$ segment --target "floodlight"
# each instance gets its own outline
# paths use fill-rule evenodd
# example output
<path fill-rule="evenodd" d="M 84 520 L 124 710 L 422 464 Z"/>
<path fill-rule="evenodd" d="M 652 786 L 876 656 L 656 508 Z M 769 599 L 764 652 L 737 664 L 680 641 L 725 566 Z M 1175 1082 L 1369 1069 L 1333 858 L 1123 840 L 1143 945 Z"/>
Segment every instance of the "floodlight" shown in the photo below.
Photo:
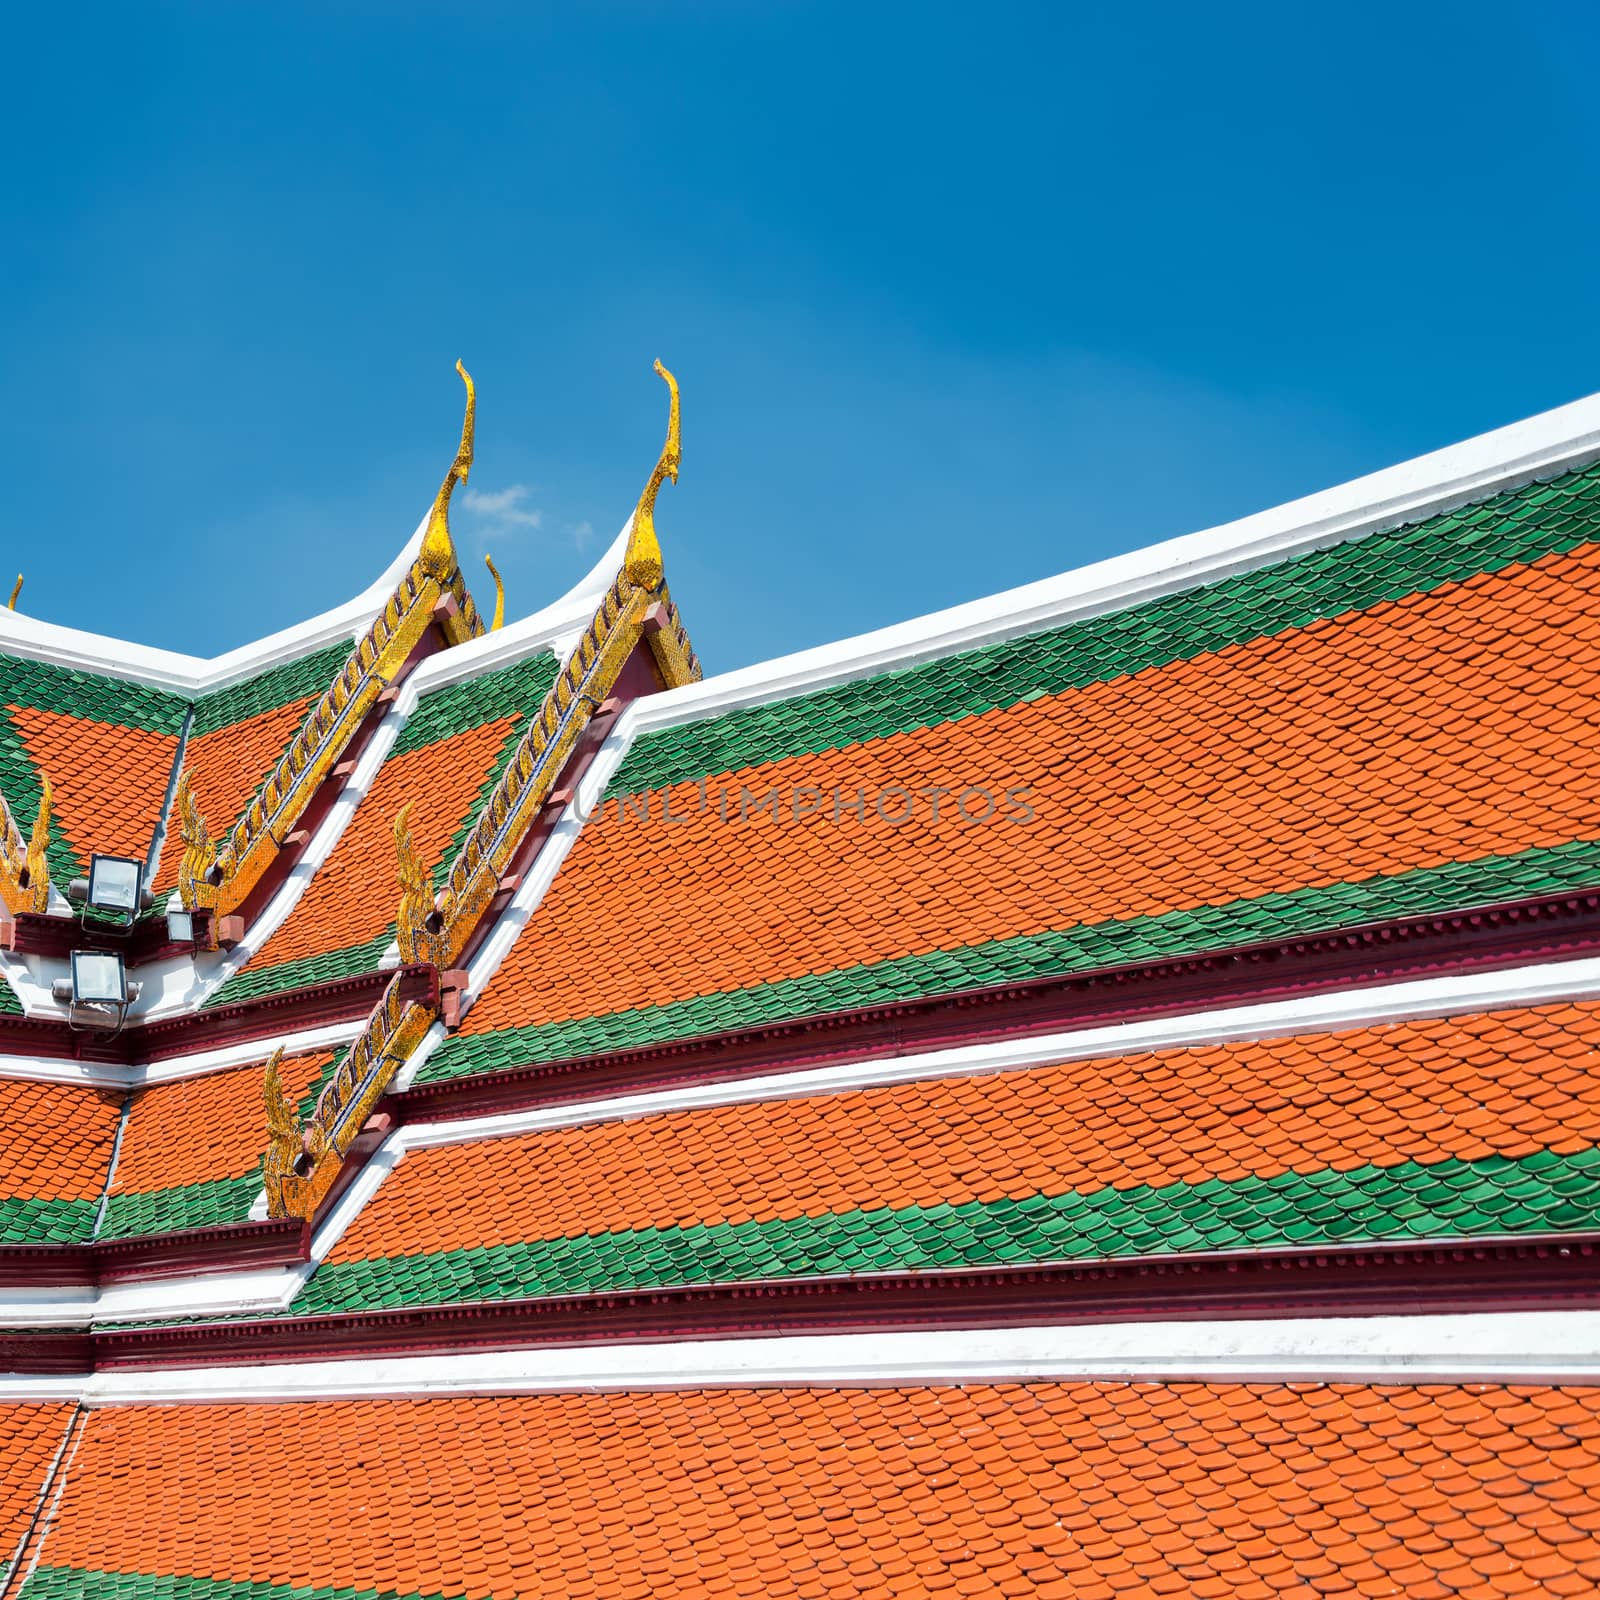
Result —
<path fill-rule="evenodd" d="M 128 997 L 124 964 L 120 955 L 104 952 L 74 951 L 71 956 L 73 1001 L 79 1004 L 125 1005 Z"/>
<path fill-rule="evenodd" d="M 51 986 L 52 998 L 69 1006 L 68 1022 L 71 1027 L 117 1030 L 121 1028 L 130 1005 L 138 998 L 142 985 L 128 982 L 122 956 L 112 952 L 78 950 L 71 953 L 70 977 L 55 979 Z"/>
<path fill-rule="evenodd" d="M 131 918 L 139 912 L 144 863 L 136 858 L 123 858 L 95 853 L 92 857 L 88 882 L 87 903 L 92 909 L 125 914 Z"/>
<path fill-rule="evenodd" d="M 183 943 L 193 943 L 195 939 L 194 920 L 192 912 L 184 911 L 169 911 L 166 917 L 168 941 Z"/>

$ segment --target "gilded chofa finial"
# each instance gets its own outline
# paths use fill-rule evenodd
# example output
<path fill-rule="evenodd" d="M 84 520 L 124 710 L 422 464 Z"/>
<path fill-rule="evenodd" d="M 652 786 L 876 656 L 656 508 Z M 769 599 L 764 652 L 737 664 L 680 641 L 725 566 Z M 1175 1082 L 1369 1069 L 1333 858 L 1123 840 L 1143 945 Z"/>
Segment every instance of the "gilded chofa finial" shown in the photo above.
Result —
<path fill-rule="evenodd" d="M 475 421 L 475 388 L 470 375 L 458 359 L 456 369 L 466 386 L 467 399 L 460 443 L 454 460 L 437 495 L 419 556 L 423 569 L 442 583 L 450 579 L 458 567 L 448 522 L 449 502 L 457 481 L 466 483 L 473 460 Z"/>
<path fill-rule="evenodd" d="M 658 460 L 634 513 L 630 537 L 624 561 L 624 570 L 630 581 L 652 591 L 661 584 L 663 576 L 662 556 L 653 521 L 656 497 L 665 478 L 677 480 L 681 456 L 679 388 L 673 374 L 656 359 L 654 369 L 668 385 L 670 396 L 667 436 Z"/>
<path fill-rule="evenodd" d="M 7 608 L 12 611 L 16 610 L 18 600 L 24 584 L 24 574 L 18 573 L 10 595 Z"/>
<path fill-rule="evenodd" d="M 496 599 L 492 622 L 488 631 L 493 632 L 502 629 L 504 618 L 504 588 L 501 576 L 491 556 L 486 554 L 484 558 L 487 567 L 494 581 L 496 590 Z"/>

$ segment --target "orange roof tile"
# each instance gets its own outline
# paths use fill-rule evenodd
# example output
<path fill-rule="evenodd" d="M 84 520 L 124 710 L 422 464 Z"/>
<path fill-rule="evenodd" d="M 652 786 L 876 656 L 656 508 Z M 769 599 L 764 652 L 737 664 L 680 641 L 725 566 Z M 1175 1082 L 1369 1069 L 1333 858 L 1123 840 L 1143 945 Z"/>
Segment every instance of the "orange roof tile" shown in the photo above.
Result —
<path fill-rule="evenodd" d="M 219 835 L 237 818 L 292 740 L 306 714 L 319 696 L 308 695 L 234 723 L 190 738 L 185 747 L 184 762 L 199 810 L 213 832 Z M 181 841 L 173 837 L 164 851 L 156 879 L 158 893 L 175 887 L 182 856 Z"/>
<path fill-rule="evenodd" d="M 1044 1382 L 870 1389 L 753 1389 L 105 1408 L 89 1412 L 28 1600 L 84 1591 L 79 1573 L 173 1575 L 218 1585 L 256 1583 L 506 1600 L 731 1596 L 1032 1595 L 1079 1600 L 1095 1595 L 1337 1593 L 1572 1593 L 1599 1568 L 1600 1391 L 1529 1386 Z M 1540 1458 L 1534 1439 L 1562 1438 L 1574 1469 L 1531 1482 L 1509 1456 L 1476 1450 L 1477 1430 L 1488 1424 Z"/>
<path fill-rule="evenodd" d="M 723 775 L 702 796 L 690 781 L 669 789 L 674 822 L 664 823 L 658 794 L 647 821 L 612 802 L 581 834 L 545 901 L 466 1025 L 468 1033 L 590 1016 L 1107 919 L 1124 919 L 1600 837 L 1600 757 L 1588 688 L 1600 673 L 1600 547 L 1592 545 L 1480 579 L 978 716 Z M 1027 787 L 1034 823 L 965 821 L 954 801 L 971 787 L 999 798 L 1011 786 Z M 947 793 L 936 822 L 930 798 L 914 799 L 908 826 L 875 814 L 870 796 L 925 790 Z M 738 819 L 741 785 L 757 800 L 775 788 L 792 817 Z M 819 813 L 792 820 L 793 799 L 808 786 L 827 797 Z M 665 914 L 639 915 L 639 862 L 649 861 L 650 898 Z M 861 790 L 869 796 L 865 820 L 831 803 Z"/>
<path fill-rule="evenodd" d="M 642 1229 L 681 1228 L 888 1208 L 1021 1200 L 1034 1196 L 1327 1171 L 1588 1150 L 1600 1142 L 1600 1002 L 1583 1002 L 1090 1059 L 1037 1068 L 670 1112 L 417 1151 L 390 1176 L 327 1257 L 328 1264 Z"/>
<path fill-rule="evenodd" d="M 262 1157 L 268 1139 L 263 1094 L 264 1060 L 244 1067 L 145 1088 L 134 1096 L 111 1188 L 113 1194 L 158 1190 L 251 1172 Z M 323 1051 L 285 1058 L 279 1067 L 283 1086 L 292 1105 L 303 1099 L 333 1055 Z"/>
<path fill-rule="evenodd" d="M 45 1492 L 51 1461 L 61 1444 L 74 1406 L 60 1402 L 0 1402 L 0 1583 L 4 1580 L 8 1566 L 24 1536 Z"/>
<path fill-rule="evenodd" d="M 403 803 L 414 801 L 411 832 L 421 858 L 432 868 L 442 859 L 472 807 L 515 720 L 506 718 L 458 731 L 448 739 L 391 757 L 382 767 L 328 861 L 313 878 L 285 924 L 268 940 L 250 965 L 260 968 L 362 944 L 380 935 L 392 923 L 400 896 L 392 824 Z"/>
<path fill-rule="evenodd" d="M 97 1200 L 105 1185 L 123 1098 L 122 1094 L 79 1085 L 0 1079 L 0 1197 L 23 1197 L 39 1200 Z"/>
<path fill-rule="evenodd" d="M 49 778 L 53 789 L 53 814 L 60 830 L 86 865 L 94 852 L 144 858 L 149 850 L 167 791 L 178 740 L 173 735 L 110 724 L 32 707 L 16 707 L 9 713 L 36 768 Z"/>

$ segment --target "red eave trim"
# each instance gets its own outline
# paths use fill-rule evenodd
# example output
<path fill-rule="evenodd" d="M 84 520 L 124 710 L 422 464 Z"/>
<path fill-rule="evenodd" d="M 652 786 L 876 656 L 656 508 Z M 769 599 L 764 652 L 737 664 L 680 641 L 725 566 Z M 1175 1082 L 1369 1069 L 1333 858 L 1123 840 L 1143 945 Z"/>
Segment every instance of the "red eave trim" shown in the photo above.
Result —
<path fill-rule="evenodd" d="M 1114 968 L 788 1020 L 758 1027 L 416 1086 L 393 1101 L 405 1121 L 430 1121 L 518 1110 L 605 1094 L 710 1082 L 754 1072 L 795 1071 L 847 1061 L 876 1059 L 1226 1005 L 1267 1002 L 1324 991 L 1583 957 L 1600 952 L 1600 893 L 1585 892 L 1371 924 L 1287 941 L 1254 943 L 1187 958 Z"/>
<path fill-rule="evenodd" d="M 303 1219 L 293 1218 L 220 1225 L 210 1228 L 72 1244 L 0 1244 L 0 1286 L 92 1286 L 130 1279 L 151 1279 L 294 1264 L 309 1259 L 310 1227 Z"/>
<path fill-rule="evenodd" d="M 1600 1305 L 1600 1233 L 1479 1244 L 1401 1245 L 1205 1254 L 1026 1267 L 792 1279 L 243 1322 L 100 1331 L 92 1339 L 96 1369 L 238 1364 L 619 1343 L 925 1328 L 971 1328 L 1209 1319 L 1253 1319 L 1513 1310 Z"/>
<path fill-rule="evenodd" d="M 16 1374 L 86 1376 L 94 1370 L 93 1338 L 89 1333 L 58 1330 L 25 1330 L 3 1329 L 0 1333 L 0 1372 Z"/>
<path fill-rule="evenodd" d="M 146 918 L 128 929 L 113 929 L 66 914 L 45 914 L 25 911 L 14 914 L 8 947 L 16 954 L 36 954 L 65 960 L 74 949 L 93 949 L 120 953 L 129 967 L 212 947 L 211 925 L 215 914 L 208 908 L 194 910 L 196 937 L 193 942 L 177 943 L 168 938 L 166 915 Z"/>

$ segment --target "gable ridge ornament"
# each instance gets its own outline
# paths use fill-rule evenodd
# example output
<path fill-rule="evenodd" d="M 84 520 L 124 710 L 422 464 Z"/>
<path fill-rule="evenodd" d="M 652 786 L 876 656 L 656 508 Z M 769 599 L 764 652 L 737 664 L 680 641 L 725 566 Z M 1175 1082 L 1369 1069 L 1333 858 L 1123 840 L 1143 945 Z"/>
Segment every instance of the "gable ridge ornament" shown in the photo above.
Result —
<path fill-rule="evenodd" d="M 190 909 L 215 905 L 218 897 L 216 889 L 210 880 L 218 854 L 194 797 L 188 768 L 180 770 L 174 798 L 184 850 L 179 873 L 179 888 L 181 903 Z"/>
<path fill-rule="evenodd" d="M 449 504 L 456 482 L 467 482 L 474 455 L 475 415 L 475 385 L 459 359 L 454 367 L 464 382 L 467 393 L 466 406 L 460 441 L 456 455 L 436 497 L 418 558 L 423 570 L 442 584 L 446 584 L 458 569 L 448 518 Z"/>
<path fill-rule="evenodd" d="M 7 609 L 15 612 L 24 583 L 24 575 L 19 572 L 17 576 L 7 604 Z"/>
<path fill-rule="evenodd" d="M 486 553 L 484 560 L 495 584 L 496 596 L 493 618 L 488 631 L 492 633 L 502 628 L 504 619 L 504 588 L 501 576 L 491 556 Z"/>
<path fill-rule="evenodd" d="M 634 584 L 651 591 L 658 589 L 663 579 L 663 562 L 653 518 L 656 499 L 663 482 L 669 478 L 676 483 L 681 460 L 680 405 L 678 384 L 672 373 L 657 358 L 653 369 L 668 385 L 670 397 L 667 435 L 659 457 L 635 510 L 623 566 L 626 575 Z"/>
<path fill-rule="evenodd" d="M 392 827 L 397 853 L 401 895 L 396 917 L 396 934 L 401 961 L 408 965 L 422 959 L 428 943 L 426 921 L 435 909 L 431 878 L 416 849 L 410 827 L 413 802 L 408 801 L 399 809 Z"/>
<path fill-rule="evenodd" d="M 270 1215 L 283 1215 L 283 1179 L 293 1173 L 304 1146 L 298 1118 L 283 1089 L 280 1068 L 284 1052 L 279 1045 L 266 1062 L 263 1080 L 263 1092 L 267 1115 L 268 1145 L 263 1171 L 263 1181 L 268 1197 Z"/>
<path fill-rule="evenodd" d="M 48 777 L 41 772 L 41 799 L 25 855 L 26 886 L 29 899 L 29 909 L 42 913 L 47 912 L 49 905 L 49 877 L 47 853 L 49 844 L 52 801 L 52 790 Z"/>

